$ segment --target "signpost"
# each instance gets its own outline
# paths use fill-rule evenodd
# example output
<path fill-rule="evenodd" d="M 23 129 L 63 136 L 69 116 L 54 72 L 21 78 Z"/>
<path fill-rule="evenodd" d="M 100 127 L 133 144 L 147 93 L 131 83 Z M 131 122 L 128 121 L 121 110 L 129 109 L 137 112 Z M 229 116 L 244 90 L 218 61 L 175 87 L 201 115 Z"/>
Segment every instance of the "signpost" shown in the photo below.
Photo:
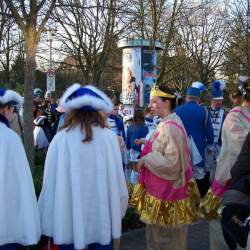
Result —
<path fill-rule="evenodd" d="M 51 91 L 55 91 L 55 73 L 54 69 L 50 68 L 49 68 L 47 72 L 47 90 Z"/>
<path fill-rule="evenodd" d="M 46 30 L 47 32 L 48 37 L 47 40 L 49 43 L 50 56 L 49 59 L 49 68 L 47 72 L 47 91 L 55 91 L 55 72 L 53 68 L 52 70 L 52 43 L 54 35 L 54 33 L 58 30 L 50 28 Z"/>

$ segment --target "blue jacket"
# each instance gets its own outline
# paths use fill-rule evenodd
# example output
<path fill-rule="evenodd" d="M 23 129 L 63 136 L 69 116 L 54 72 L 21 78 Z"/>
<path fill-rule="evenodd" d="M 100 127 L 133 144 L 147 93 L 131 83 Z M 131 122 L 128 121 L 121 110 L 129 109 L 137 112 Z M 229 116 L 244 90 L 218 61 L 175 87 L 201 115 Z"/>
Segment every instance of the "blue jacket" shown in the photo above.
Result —
<path fill-rule="evenodd" d="M 210 117 L 209 112 L 206 111 L 205 108 L 199 105 L 195 102 L 194 101 L 190 101 L 185 104 L 177 108 L 176 111 L 177 114 L 181 119 L 183 123 L 186 130 L 188 136 L 191 135 L 198 149 L 203 160 L 202 162 L 198 164 L 198 166 L 203 167 L 205 167 L 205 148 L 208 143 L 209 145 L 213 144 L 214 138 L 213 130 Z"/>
<path fill-rule="evenodd" d="M 129 151 L 131 148 L 139 152 L 141 151 L 141 145 L 136 145 L 134 141 L 137 139 L 145 138 L 149 130 L 148 130 L 147 126 L 143 124 L 144 125 L 135 125 L 133 124 L 128 127 L 126 138 L 126 146 Z"/>

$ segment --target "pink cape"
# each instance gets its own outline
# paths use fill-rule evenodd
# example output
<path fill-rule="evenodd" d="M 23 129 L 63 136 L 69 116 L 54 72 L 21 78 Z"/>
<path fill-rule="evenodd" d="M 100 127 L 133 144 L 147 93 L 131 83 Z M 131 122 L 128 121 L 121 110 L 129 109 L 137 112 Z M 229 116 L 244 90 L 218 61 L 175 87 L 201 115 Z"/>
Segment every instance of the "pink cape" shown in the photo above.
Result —
<path fill-rule="evenodd" d="M 192 170 L 191 163 L 189 160 L 189 165 L 185 173 L 185 181 L 183 186 L 176 188 L 173 187 L 173 185 L 172 181 L 160 178 L 154 174 L 149 170 L 145 167 L 142 167 L 140 173 L 139 179 L 139 183 L 142 184 L 149 194 L 153 196 L 162 200 L 173 201 L 185 199 L 187 196 L 188 181 L 192 178 Z M 153 134 L 153 138 L 150 139 L 146 144 L 142 152 L 141 153 L 141 157 L 145 156 L 146 155 L 151 152 L 152 152 L 152 148 L 153 140 L 154 140 L 158 137 L 159 133 L 160 132 Z M 180 125 L 173 121 L 168 121 L 165 123 L 171 124 L 177 127 L 184 135 L 186 139 L 185 132 L 185 131 Z M 187 146 L 186 153 L 189 153 L 189 150 Z"/>

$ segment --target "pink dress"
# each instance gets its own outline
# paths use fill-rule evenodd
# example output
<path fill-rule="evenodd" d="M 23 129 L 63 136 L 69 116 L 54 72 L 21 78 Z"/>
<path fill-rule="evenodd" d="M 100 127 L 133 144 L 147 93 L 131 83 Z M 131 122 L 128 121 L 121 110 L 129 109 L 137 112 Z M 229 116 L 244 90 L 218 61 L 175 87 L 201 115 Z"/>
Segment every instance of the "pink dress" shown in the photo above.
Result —
<path fill-rule="evenodd" d="M 191 223 L 197 219 L 197 204 L 199 200 L 199 193 L 195 182 L 192 178 L 192 171 L 186 133 L 181 121 L 176 114 L 171 114 L 159 124 L 155 132 L 145 146 L 140 156 L 144 158 L 145 166 L 140 169 L 139 183 L 135 187 L 131 198 L 131 202 L 135 207 L 142 221 L 149 224 L 157 224 L 163 226 L 174 226 L 182 224 L 187 224 Z"/>
<path fill-rule="evenodd" d="M 234 107 L 228 114 L 223 124 L 222 131 L 222 145 L 220 154 L 217 161 L 217 165 L 214 180 L 211 187 L 208 192 L 202 200 L 199 208 L 200 216 L 207 219 L 217 219 L 220 217 L 221 199 L 222 196 L 228 188 L 230 184 L 231 176 L 230 171 L 237 159 L 240 152 L 241 148 L 250 129 L 250 109 L 242 107 Z"/>

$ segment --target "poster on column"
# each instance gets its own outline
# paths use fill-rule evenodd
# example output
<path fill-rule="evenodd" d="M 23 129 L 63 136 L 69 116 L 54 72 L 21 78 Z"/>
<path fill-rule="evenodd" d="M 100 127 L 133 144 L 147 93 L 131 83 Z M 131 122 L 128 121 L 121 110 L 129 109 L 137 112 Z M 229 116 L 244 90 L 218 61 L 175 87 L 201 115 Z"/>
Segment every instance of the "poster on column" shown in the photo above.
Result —
<path fill-rule="evenodd" d="M 143 86 L 143 97 L 144 101 L 143 102 L 144 106 L 149 104 L 150 94 L 151 87 L 155 84 L 157 79 L 156 70 L 157 57 L 156 50 L 154 49 L 149 49 L 145 47 L 143 47 L 142 50 L 142 71 L 141 69 L 142 77 L 141 75 Z"/>
<path fill-rule="evenodd" d="M 138 103 L 138 92 L 139 84 L 141 80 L 141 48 L 139 47 L 135 47 L 133 48 L 129 48 L 123 49 L 123 62 L 122 83 L 122 100 L 123 104 L 133 105 Z"/>

